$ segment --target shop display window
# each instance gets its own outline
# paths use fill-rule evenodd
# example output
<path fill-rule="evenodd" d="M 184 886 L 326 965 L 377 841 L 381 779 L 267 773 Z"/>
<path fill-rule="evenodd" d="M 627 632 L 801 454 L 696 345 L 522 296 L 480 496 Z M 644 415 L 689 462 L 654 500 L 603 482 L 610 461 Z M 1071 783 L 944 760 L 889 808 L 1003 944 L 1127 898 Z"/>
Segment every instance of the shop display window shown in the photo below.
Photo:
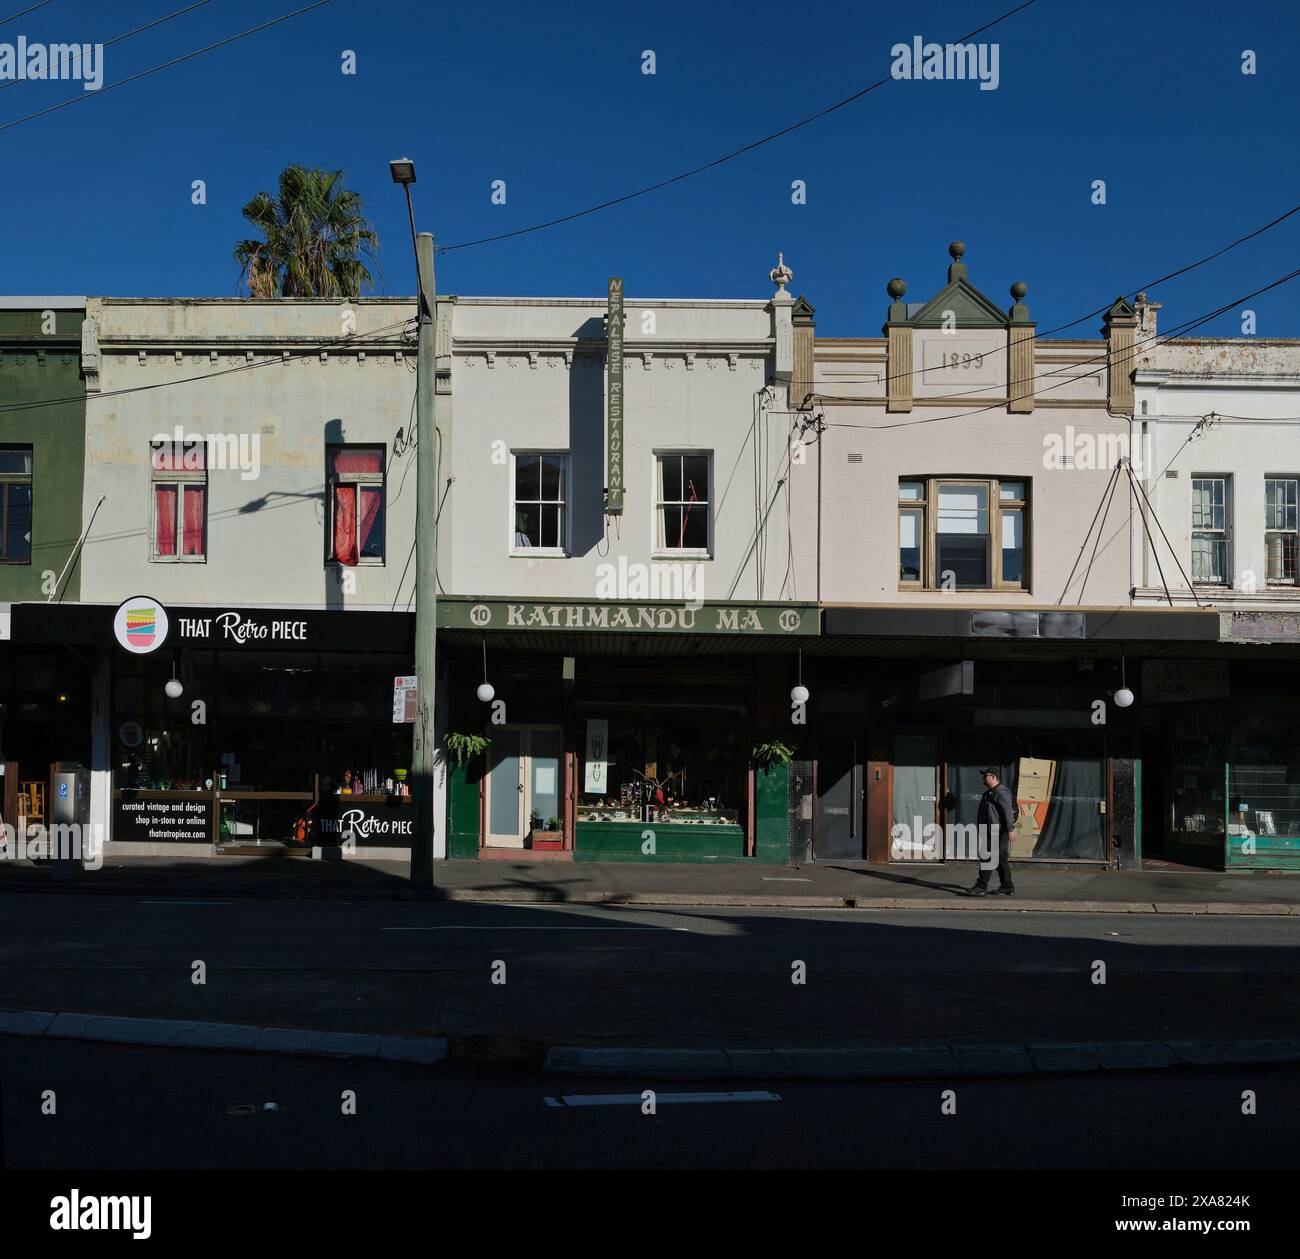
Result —
<path fill-rule="evenodd" d="M 579 822 L 652 822 L 699 826 L 740 824 L 748 794 L 748 750 L 741 725 L 733 715 L 664 707 L 632 711 L 615 711 L 587 721 L 585 754 L 579 772 L 579 794 L 577 816 Z"/>
<path fill-rule="evenodd" d="M 1239 706 L 1233 716 L 1232 760 L 1228 773 L 1228 833 L 1235 837 L 1300 837 L 1300 734 L 1294 722 L 1273 708 Z"/>

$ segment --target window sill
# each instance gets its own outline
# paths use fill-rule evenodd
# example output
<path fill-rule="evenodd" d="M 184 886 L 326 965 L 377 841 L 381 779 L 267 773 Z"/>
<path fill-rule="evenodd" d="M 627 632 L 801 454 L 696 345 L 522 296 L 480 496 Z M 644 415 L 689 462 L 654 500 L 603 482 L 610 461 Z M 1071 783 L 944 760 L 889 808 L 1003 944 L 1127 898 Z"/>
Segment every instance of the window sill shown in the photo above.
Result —
<path fill-rule="evenodd" d="M 384 559 L 363 558 L 353 565 L 344 564 L 334 559 L 325 560 L 325 567 L 330 569 L 347 570 L 358 568 L 381 568 L 385 566 Z"/>
<path fill-rule="evenodd" d="M 530 547 L 526 548 L 514 548 L 508 554 L 513 558 L 569 558 L 569 554 L 566 549 L 558 548 Z"/>
<path fill-rule="evenodd" d="M 682 550 L 656 550 L 651 553 L 651 561 L 666 561 L 687 559 L 694 560 L 712 560 L 711 551 L 698 549 L 684 549 Z"/>
<path fill-rule="evenodd" d="M 200 556 L 155 556 L 150 557 L 150 563 L 167 564 L 206 564 L 206 555 Z"/>

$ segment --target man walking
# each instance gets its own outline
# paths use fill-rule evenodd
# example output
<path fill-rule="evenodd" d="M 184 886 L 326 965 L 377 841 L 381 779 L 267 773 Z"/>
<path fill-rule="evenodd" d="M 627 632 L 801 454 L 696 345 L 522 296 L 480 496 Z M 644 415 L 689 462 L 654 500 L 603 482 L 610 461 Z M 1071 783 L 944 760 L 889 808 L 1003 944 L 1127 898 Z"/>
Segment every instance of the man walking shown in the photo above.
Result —
<path fill-rule="evenodd" d="M 1001 782 L 999 769 L 990 767 L 980 771 L 987 789 L 981 798 L 977 814 L 978 834 L 983 843 L 996 836 L 998 857 L 999 893 L 1010 896 L 1015 894 L 1010 867 L 1011 838 L 1018 812 L 1010 790 Z M 977 882 L 969 891 L 968 895 L 981 896 L 988 894 L 992 870 L 982 859 Z M 991 846 L 988 850 L 991 861 Z"/>

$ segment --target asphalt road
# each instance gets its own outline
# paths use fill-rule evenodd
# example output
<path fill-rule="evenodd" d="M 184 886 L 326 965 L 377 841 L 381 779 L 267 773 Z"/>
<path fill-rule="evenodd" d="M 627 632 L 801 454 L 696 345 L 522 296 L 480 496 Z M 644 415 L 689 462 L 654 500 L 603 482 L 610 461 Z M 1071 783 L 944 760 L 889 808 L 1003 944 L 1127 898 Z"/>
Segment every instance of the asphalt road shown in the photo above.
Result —
<path fill-rule="evenodd" d="M 643 1114 L 646 1082 L 477 1073 L 462 1069 L 24 1040 L 0 1037 L 6 1154 L 9 1169 L 686 1168 L 992 1168 L 1293 1168 L 1297 1165 L 1300 1071 L 1290 1069 L 1035 1077 L 954 1083 L 956 1114 L 941 1114 L 942 1083 L 747 1082 L 737 1090 L 751 1099 L 705 1100 L 723 1089 L 714 1084 L 655 1082 L 656 1113 Z M 1242 1092 L 1255 1091 L 1257 1114 L 1242 1115 Z M 57 1114 L 41 1114 L 45 1091 L 54 1092 Z M 355 1093 L 355 1115 L 342 1114 L 344 1090 Z"/>
<path fill-rule="evenodd" d="M 1045 1039 L 1241 1038 L 1300 1035 L 1300 919 L 1263 917 L 691 909 L 626 909 L 449 903 L 189 900 L 185 899 L 0 895 L 0 1008 L 87 1012 L 420 1035 L 502 1033 L 560 1043 L 655 1045 L 837 1044 Z M 204 963 L 206 983 L 192 983 L 195 961 Z M 792 983 L 796 962 L 804 963 L 805 983 Z"/>

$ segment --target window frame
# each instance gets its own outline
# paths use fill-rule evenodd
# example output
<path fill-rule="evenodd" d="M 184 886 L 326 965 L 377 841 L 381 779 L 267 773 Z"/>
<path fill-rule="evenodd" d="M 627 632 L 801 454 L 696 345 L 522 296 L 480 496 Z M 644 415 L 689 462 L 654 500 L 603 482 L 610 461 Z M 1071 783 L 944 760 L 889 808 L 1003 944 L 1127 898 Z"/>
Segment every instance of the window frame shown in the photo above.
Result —
<path fill-rule="evenodd" d="M 568 558 L 571 554 L 571 479 L 572 461 L 569 448 L 530 447 L 511 450 L 509 497 L 507 527 L 507 554 L 513 558 Z M 529 505 L 560 505 L 559 545 L 555 547 L 523 547 L 516 544 L 516 522 L 519 503 L 518 492 L 518 459 L 533 457 L 540 459 L 547 456 L 561 458 L 563 462 L 560 481 L 561 498 L 557 500 L 540 499 L 523 501 Z M 541 492 L 541 479 L 539 470 L 539 495 Z"/>
<path fill-rule="evenodd" d="M 714 452 L 712 448 L 665 447 L 652 450 L 650 503 L 651 507 L 651 560 L 712 559 L 714 552 Z M 708 479 L 707 496 L 702 500 L 693 500 L 696 505 L 702 503 L 705 508 L 706 532 L 706 544 L 704 548 L 688 547 L 675 548 L 660 544 L 662 519 L 661 512 L 665 506 L 687 506 L 692 500 L 661 500 L 659 496 L 660 474 L 660 460 L 667 458 L 685 459 L 689 457 L 705 458 Z M 685 491 L 685 475 L 681 480 Z"/>
<path fill-rule="evenodd" d="M 898 589 L 904 591 L 946 592 L 938 579 L 938 523 L 940 490 L 952 487 L 979 487 L 985 490 L 988 512 L 988 533 L 980 535 L 989 538 L 989 581 L 987 585 L 953 587 L 951 592 L 1032 593 L 1031 552 L 1032 528 L 1032 476 L 1021 474 L 998 476 L 923 475 L 912 474 L 898 477 L 897 517 L 900 522 L 904 512 L 920 510 L 921 515 L 920 548 L 920 577 L 915 580 L 902 578 L 901 569 L 901 522 L 895 529 L 896 562 L 899 568 Z M 1022 520 L 1021 540 L 1022 576 L 1018 581 L 1003 577 L 1003 516 L 1019 514 Z M 920 500 L 902 498 L 902 486 L 915 483 L 923 487 Z M 1012 483 L 1021 485 L 1021 498 L 1007 499 L 1002 498 L 1002 485 Z"/>
<path fill-rule="evenodd" d="M 0 445 L 0 452 L 26 454 L 29 460 L 29 471 L 25 473 L 0 473 L 0 566 L 30 566 L 35 545 L 35 523 L 34 490 L 35 457 L 33 445 L 21 443 L 9 444 Z M 7 556 L 9 493 L 9 486 L 27 486 L 31 516 L 31 536 L 28 543 L 28 553 L 25 559 L 12 559 Z"/>
<path fill-rule="evenodd" d="M 1229 589 L 1233 588 L 1232 527 L 1233 499 L 1231 474 L 1193 473 L 1191 479 L 1189 570 L 1191 584 L 1196 587 Z M 1223 486 L 1223 529 L 1196 528 L 1197 486 L 1202 482 L 1220 482 Z M 1221 536 L 1223 547 L 1222 577 L 1214 578 L 1198 578 L 1195 573 L 1196 542 L 1199 537 L 1210 537 Z"/>
<path fill-rule="evenodd" d="M 385 567 L 387 557 L 387 531 L 388 517 L 387 476 L 388 470 L 387 447 L 384 443 L 361 442 L 327 443 L 325 452 L 327 512 L 325 541 L 326 551 L 325 565 L 342 568 L 371 567 Z M 336 488 L 341 485 L 357 486 L 355 521 L 357 556 L 355 565 L 345 565 L 335 556 L 335 532 Z M 382 513 L 380 546 L 382 554 L 378 557 L 362 555 L 359 530 L 361 522 L 361 487 L 379 486 L 382 496 Z M 379 455 L 380 472 L 351 472 L 340 475 L 333 472 L 331 455 L 340 452 L 358 452 L 377 451 Z"/>
<path fill-rule="evenodd" d="M 205 564 L 208 557 L 210 492 L 208 475 L 209 449 L 206 441 L 192 444 L 203 446 L 204 456 L 202 469 L 159 469 L 154 466 L 155 450 L 177 444 L 172 439 L 149 442 L 149 500 L 149 563 L 178 563 Z M 184 500 L 188 487 L 201 488 L 204 496 L 203 529 L 203 552 L 196 556 L 182 555 L 183 544 Z M 157 488 L 160 484 L 177 486 L 176 511 L 176 555 L 163 555 L 158 553 L 157 540 L 158 517 Z"/>
<path fill-rule="evenodd" d="M 1265 565 L 1265 585 L 1272 587 L 1292 589 L 1300 585 L 1300 474 L 1266 474 L 1264 502 L 1265 506 L 1264 531 Z M 1290 501 L 1282 505 L 1295 511 L 1296 526 L 1289 529 L 1270 528 L 1268 522 L 1268 486 L 1275 482 L 1290 484 L 1295 489 Z M 1293 538 L 1293 576 L 1289 578 L 1275 578 L 1268 575 L 1268 545 L 1271 537 Z"/>

